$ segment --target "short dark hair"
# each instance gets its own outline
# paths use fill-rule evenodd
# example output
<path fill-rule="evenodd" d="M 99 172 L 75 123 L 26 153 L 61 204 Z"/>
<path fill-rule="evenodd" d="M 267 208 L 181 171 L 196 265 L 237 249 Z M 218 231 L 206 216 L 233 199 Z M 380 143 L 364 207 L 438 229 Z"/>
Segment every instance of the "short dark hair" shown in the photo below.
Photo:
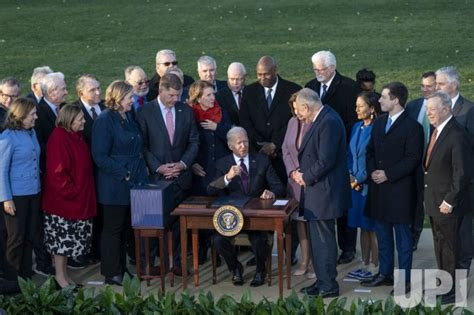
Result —
<path fill-rule="evenodd" d="M 406 102 L 408 98 L 408 89 L 403 83 L 395 81 L 397 82 L 392 82 L 385 85 L 382 89 L 387 89 L 389 90 L 389 94 L 391 99 L 397 98 L 399 102 L 399 104 L 403 107 L 405 107 Z"/>
<path fill-rule="evenodd" d="M 436 75 L 434 71 L 430 71 L 426 72 L 422 74 L 422 78 L 435 77 L 436 77 Z"/>
<path fill-rule="evenodd" d="M 364 68 L 360 70 L 359 70 L 356 75 L 356 79 L 357 83 L 366 82 L 371 82 L 375 83 L 376 76 L 374 72 L 365 68 Z"/>
<path fill-rule="evenodd" d="M 169 90 L 170 88 L 178 91 L 182 89 L 182 85 L 181 81 L 177 75 L 170 73 L 166 73 L 160 80 L 159 87 L 160 91 L 162 89 Z"/>
<path fill-rule="evenodd" d="M 380 94 L 375 92 L 371 92 L 363 91 L 357 96 L 363 99 L 365 103 L 369 105 L 369 107 L 375 108 L 374 109 L 375 113 L 375 117 L 381 114 L 382 110 L 381 111 L 381 106 L 379 102 L 380 96 Z"/>

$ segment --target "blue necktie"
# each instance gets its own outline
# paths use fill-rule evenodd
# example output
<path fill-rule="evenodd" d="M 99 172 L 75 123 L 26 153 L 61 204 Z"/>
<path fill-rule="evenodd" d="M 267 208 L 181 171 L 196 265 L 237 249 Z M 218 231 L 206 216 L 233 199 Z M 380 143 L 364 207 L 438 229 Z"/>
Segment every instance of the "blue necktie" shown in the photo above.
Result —
<path fill-rule="evenodd" d="M 266 100 L 268 108 L 269 109 L 271 108 L 272 98 L 272 94 L 271 96 L 272 91 L 271 87 L 270 89 L 268 89 Z"/>
<path fill-rule="evenodd" d="M 327 85 L 325 84 L 323 84 L 323 91 L 321 97 L 321 99 L 323 99 L 327 91 Z"/>
<path fill-rule="evenodd" d="M 387 123 L 385 129 L 385 133 L 389 133 L 388 132 L 392 124 L 392 119 L 389 117 L 388 116 Z"/>

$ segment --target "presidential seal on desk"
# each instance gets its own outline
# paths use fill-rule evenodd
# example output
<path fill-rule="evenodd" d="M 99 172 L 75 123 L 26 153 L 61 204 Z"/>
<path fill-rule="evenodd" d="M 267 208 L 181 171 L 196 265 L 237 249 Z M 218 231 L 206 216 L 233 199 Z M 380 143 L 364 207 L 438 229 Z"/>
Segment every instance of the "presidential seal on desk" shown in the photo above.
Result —
<path fill-rule="evenodd" d="M 240 210 L 234 206 L 228 205 L 224 205 L 217 209 L 213 217 L 213 222 L 214 226 L 218 233 L 224 236 L 234 236 L 238 234 L 242 229 L 244 223 L 244 219 L 242 214 Z"/>

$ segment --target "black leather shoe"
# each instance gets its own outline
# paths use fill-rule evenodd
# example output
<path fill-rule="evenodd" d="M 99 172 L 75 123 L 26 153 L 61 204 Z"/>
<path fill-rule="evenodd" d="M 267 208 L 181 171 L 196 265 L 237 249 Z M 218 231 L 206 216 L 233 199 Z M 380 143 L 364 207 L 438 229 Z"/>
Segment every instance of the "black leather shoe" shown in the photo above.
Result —
<path fill-rule="evenodd" d="M 243 284 L 244 283 L 243 272 L 243 268 L 242 264 L 239 263 L 235 270 L 234 269 L 233 274 L 232 281 L 234 285 L 239 286 Z"/>
<path fill-rule="evenodd" d="M 302 288 L 300 291 L 300 293 L 311 295 L 317 295 L 319 291 L 319 288 L 317 282 L 316 282 L 310 286 Z"/>
<path fill-rule="evenodd" d="M 118 276 L 109 277 L 105 277 L 105 283 L 108 284 L 113 285 L 122 286 L 123 278 L 123 276 L 121 275 L 116 275 Z"/>
<path fill-rule="evenodd" d="M 337 262 L 339 264 L 345 264 L 349 263 L 354 260 L 355 256 L 355 253 L 352 251 L 344 251 L 346 252 L 342 252 Z"/>
<path fill-rule="evenodd" d="M 383 275 L 379 273 L 372 278 L 373 279 L 361 281 L 361 285 L 367 287 L 387 286 L 390 286 L 394 284 L 393 279 L 393 277 Z"/>
<path fill-rule="evenodd" d="M 411 287 L 410 283 L 406 283 L 405 286 L 405 290 L 404 294 L 406 295 L 407 294 L 411 291 Z M 392 289 L 390 293 L 391 296 L 394 296 L 395 290 L 396 289 Z"/>
<path fill-rule="evenodd" d="M 336 289 L 327 291 L 323 290 L 319 290 L 319 291 L 317 295 L 323 296 L 321 297 L 323 298 L 338 297 L 339 295 L 339 289 Z M 312 294 L 307 294 L 310 295 Z"/>
<path fill-rule="evenodd" d="M 256 264 L 256 260 L 254 255 L 250 260 L 247 261 L 246 266 L 255 266 Z"/>
<path fill-rule="evenodd" d="M 263 285 L 265 281 L 265 273 L 263 272 L 256 272 L 253 279 L 250 284 L 251 287 L 257 287 Z"/>

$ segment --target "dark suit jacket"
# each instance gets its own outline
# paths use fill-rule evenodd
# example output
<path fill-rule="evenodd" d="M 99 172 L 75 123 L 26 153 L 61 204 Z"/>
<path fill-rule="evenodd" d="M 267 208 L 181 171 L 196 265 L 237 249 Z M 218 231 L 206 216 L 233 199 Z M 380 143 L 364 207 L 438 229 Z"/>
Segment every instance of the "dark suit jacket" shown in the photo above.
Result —
<path fill-rule="evenodd" d="M 72 104 L 79 106 L 80 106 L 83 112 L 85 120 L 85 123 L 83 133 L 84 138 L 86 142 L 89 146 L 89 148 L 91 144 L 92 128 L 94 121 L 90 115 L 85 107 L 85 106 L 79 98 L 77 101 Z M 105 110 L 105 106 L 102 101 L 98 104 L 102 112 Z M 131 113 L 133 117 L 134 119 L 134 117 L 133 113 Z M 133 107 L 131 111 L 132 112 L 133 112 Z"/>
<path fill-rule="evenodd" d="M 93 159 L 97 167 L 96 175 L 97 201 L 102 204 L 109 205 L 126 205 L 130 204 L 130 189 L 133 184 L 147 183 L 147 171 L 145 162 L 143 156 L 143 139 L 137 122 L 131 117 L 130 112 L 127 115 L 128 120 L 124 121 L 118 112 L 105 109 L 99 116 L 93 124 L 93 132 L 95 136 L 92 138 L 91 149 Z M 130 180 L 126 182 L 125 178 L 130 172 Z"/>
<path fill-rule="evenodd" d="M 164 179 L 160 174 L 156 173 L 157 169 L 163 164 L 183 161 L 187 167 L 176 180 L 177 185 L 183 190 L 190 190 L 192 179 L 191 167 L 195 160 L 198 152 L 199 144 L 199 135 L 192 110 L 188 105 L 179 102 L 175 104 L 176 115 L 173 145 L 170 144 L 165 122 L 161 113 L 157 99 L 142 106 L 137 113 L 137 119 L 140 125 L 144 139 L 144 154 L 149 170 L 151 174 L 156 174 L 157 179 Z"/>
<path fill-rule="evenodd" d="M 241 106 L 240 115 L 240 123 L 247 131 L 250 143 L 250 148 L 251 152 L 258 152 L 261 147 L 257 142 L 273 142 L 276 146 L 278 151 L 281 151 L 281 146 L 283 142 L 288 122 L 292 115 L 288 101 L 291 95 L 302 88 L 295 83 L 283 79 L 278 76 L 278 83 L 270 110 L 268 110 L 264 87 L 257 82 L 253 83 L 246 87 Z"/>
<path fill-rule="evenodd" d="M 0 104 L 0 133 L 4 130 L 4 126 L 6 119 L 8 110 L 7 109 L 3 104 Z"/>
<path fill-rule="evenodd" d="M 146 97 L 147 101 L 151 101 L 155 100 L 159 93 L 159 85 L 161 77 L 155 72 L 152 78 L 149 83 L 149 91 Z M 184 76 L 184 81 L 183 88 L 188 87 L 194 82 L 194 80 L 191 76 L 185 75 Z M 184 91 L 183 94 L 184 96 Z"/>
<path fill-rule="evenodd" d="M 316 119 L 303 138 L 298 154 L 300 169 L 303 174 L 303 178 L 306 184 L 300 203 L 304 211 L 304 217 L 308 220 L 325 220 L 334 219 L 342 216 L 344 211 L 347 211 L 351 205 L 351 193 L 349 173 L 347 165 L 347 159 L 345 130 L 344 125 L 338 114 L 330 107 L 324 106 Z"/>
<path fill-rule="evenodd" d="M 456 120 L 461 126 L 465 128 L 468 133 L 470 137 L 470 141 L 472 146 L 474 146 L 474 103 L 467 100 L 461 95 L 460 95 L 457 101 L 454 105 L 453 110 L 453 115 L 456 119 Z"/>
<path fill-rule="evenodd" d="M 216 78 L 215 82 L 215 86 L 217 89 L 217 91 L 216 92 L 221 90 L 227 87 L 227 82 L 222 80 L 217 80 Z"/>
<path fill-rule="evenodd" d="M 446 125 L 438 136 L 433 148 L 425 173 L 424 180 L 425 211 L 427 215 L 443 217 L 454 216 L 462 216 L 470 210 L 468 192 L 469 182 L 472 175 L 472 159 L 469 155 L 469 140 L 467 132 L 452 118 Z M 443 200 L 454 207 L 452 214 L 443 214 L 438 210 Z"/>
<path fill-rule="evenodd" d="M 240 126 L 239 115 L 239 108 L 233 96 L 233 94 L 231 90 L 227 87 L 225 87 L 217 92 L 215 96 L 217 101 L 219 105 L 227 111 L 230 117 L 231 123 L 236 126 Z"/>
<path fill-rule="evenodd" d="M 29 91 L 31 92 L 27 94 L 26 97 L 27 98 L 28 98 L 34 101 L 37 106 L 39 104 L 34 93 L 32 92 L 34 91 Z"/>
<path fill-rule="evenodd" d="M 272 191 L 276 197 L 281 197 L 285 196 L 285 188 L 276 174 L 268 158 L 261 154 L 249 154 L 249 191 L 247 195 L 258 199 L 265 189 Z M 215 180 L 208 185 L 208 194 L 213 195 L 224 194 L 234 196 L 242 196 L 246 195 L 243 191 L 240 178 L 238 175 L 231 181 L 227 187 L 225 186 L 224 177 L 231 167 L 231 166 L 236 165 L 233 154 L 231 154 L 222 158 L 216 162 Z"/>
<path fill-rule="evenodd" d="M 422 160 L 424 143 L 423 138 L 423 130 L 420 124 L 409 117 L 406 111 L 397 118 L 386 135 L 385 130 L 388 114 L 381 115 L 375 120 L 370 141 L 367 147 L 366 157 L 367 161 L 367 172 L 369 183 L 368 205 L 365 212 L 366 216 L 389 223 L 411 224 L 414 216 L 416 205 L 416 192 L 415 181 L 416 171 Z M 374 170 L 384 170 L 388 180 L 381 184 L 377 184 L 370 179 Z"/>
<path fill-rule="evenodd" d="M 347 77 L 341 75 L 336 71 L 334 78 L 322 101 L 323 104 L 331 106 L 339 114 L 343 121 L 346 129 L 346 136 L 349 136 L 351 131 L 352 126 L 357 120 L 357 116 L 355 110 L 356 99 L 361 90 L 355 81 Z M 307 83 L 305 87 L 313 89 L 319 96 L 321 84 L 316 78 Z"/>
<path fill-rule="evenodd" d="M 46 171 L 46 145 L 50 135 L 55 128 L 56 116 L 49 106 L 43 98 L 38 105 L 37 110 L 37 114 L 38 118 L 35 124 L 35 129 L 40 146 L 41 150 L 40 161 L 40 168 L 43 173 Z"/>
<path fill-rule="evenodd" d="M 424 99 L 423 97 L 411 101 L 406 104 L 405 109 L 409 117 L 415 120 L 417 120 L 422 106 L 423 104 Z"/>

